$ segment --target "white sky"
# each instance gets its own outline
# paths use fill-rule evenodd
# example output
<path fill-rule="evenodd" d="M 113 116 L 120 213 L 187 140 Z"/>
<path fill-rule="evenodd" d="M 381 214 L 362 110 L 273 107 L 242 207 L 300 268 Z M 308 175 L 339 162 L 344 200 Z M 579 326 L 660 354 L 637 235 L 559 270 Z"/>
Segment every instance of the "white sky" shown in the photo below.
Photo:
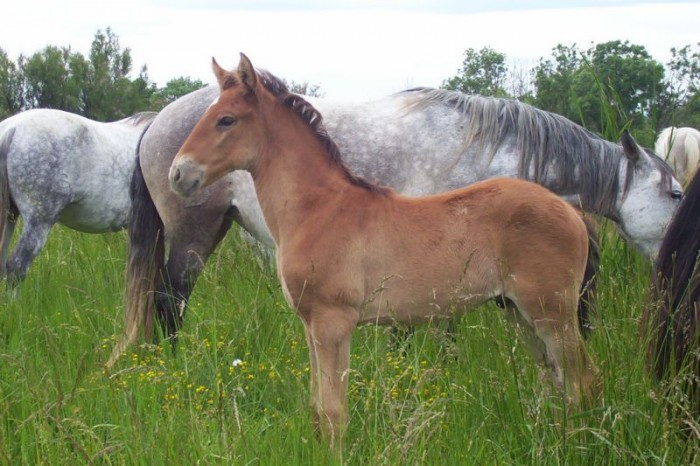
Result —
<path fill-rule="evenodd" d="M 87 54 L 97 29 L 111 28 L 118 38 L 122 49 L 129 48 L 134 62 L 134 77 L 145 63 L 151 80 L 162 86 L 170 79 L 184 76 L 212 83 L 211 56 L 227 69 L 237 65 L 239 51 L 247 54 L 254 64 L 288 80 L 320 85 L 327 98 L 359 101 L 384 95 L 413 86 L 437 86 L 458 72 L 465 49 L 488 46 L 506 55 L 509 67 L 533 67 L 540 57 L 549 57 L 557 43 L 585 50 L 591 45 L 617 39 L 645 46 L 652 57 L 664 64 L 670 56 L 670 48 L 700 43 L 700 2 L 672 3 L 626 0 L 478 0 L 474 1 L 426 0 L 198 0 L 19 0 L 3 10 L 0 31 L 0 46 L 14 61 L 20 53 L 30 55 L 50 44 Z"/>

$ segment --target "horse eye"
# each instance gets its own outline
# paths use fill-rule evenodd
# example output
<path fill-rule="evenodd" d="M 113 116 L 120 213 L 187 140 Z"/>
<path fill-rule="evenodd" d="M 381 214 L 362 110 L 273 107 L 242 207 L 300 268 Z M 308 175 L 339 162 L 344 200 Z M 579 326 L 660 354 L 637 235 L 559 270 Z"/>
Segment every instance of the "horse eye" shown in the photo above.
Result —
<path fill-rule="evenodd" d="M 671 192 L 671 195 L 672 199 L 677 200 L 682 199 L 683 195 L 683 192 L 676 190 L 675 190 Z"/>
<path fill-rule="evenodd" d="M 233 117 L 229 116 L 225 116 L 221 118 L 220 118 L 217 123 L 217 127 L 222 128 L 226 128 L 230 127 L 234 125 L 236 121 Z"/>

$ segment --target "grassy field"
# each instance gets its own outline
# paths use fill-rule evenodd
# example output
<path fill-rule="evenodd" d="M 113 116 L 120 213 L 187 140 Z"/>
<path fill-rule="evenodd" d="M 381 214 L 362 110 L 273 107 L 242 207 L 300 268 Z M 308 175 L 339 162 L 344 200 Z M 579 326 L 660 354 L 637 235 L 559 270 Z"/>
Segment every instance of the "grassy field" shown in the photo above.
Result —
<path fill-rule="evenodd" d="M 101 368 L 122 328 L 125 234 L 83 235 L 58 227 L 17 295 L 4 294 L 0 307 L 0 464 L 144 464 L 326 465 L 336 462 L 316 439 L 310 424 L 307 353 L 300 321 L 287 307 L 273 273 L 236 234 L 230 234 L 209 263 L 196 288 L 176 353 L 168 345 L 140 347 L 124 356 L 110 375 Z M 600 315 L 588 348 L 604 376 L 604 399 L 600 406 L 562 423 L 561 403 L 495 305 L 481 307 L 459 321 L 456 343 L 447 336 L 442 323 L 419 328 L 403 352 L 390 352 L 387 328 L 363 327 L 354 334 L 350 386 L 350 419 L 341 462 L 359 465 L 438 464 L 689 464 L 700 451 L 698 435 L 680 436 L 678 424 L 667 420 L 662 394 L 644 371 L 644 345 L 639 336 L 639 322 L 650 271 L 649 265 L 614 236 L 604 236 L 598 297 Z"/>

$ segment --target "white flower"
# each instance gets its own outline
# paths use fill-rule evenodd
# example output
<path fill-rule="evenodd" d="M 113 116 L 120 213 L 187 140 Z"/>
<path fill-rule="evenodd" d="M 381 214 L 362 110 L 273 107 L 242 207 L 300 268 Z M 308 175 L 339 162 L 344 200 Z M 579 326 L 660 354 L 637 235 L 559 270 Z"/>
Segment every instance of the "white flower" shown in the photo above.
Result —
<path fill-rule="evenodd" d="M 233 360 L 231 365 L 234 367 L 236 367 L 242 364 L 244 362 L 241 359 L 237 358 Z"/>

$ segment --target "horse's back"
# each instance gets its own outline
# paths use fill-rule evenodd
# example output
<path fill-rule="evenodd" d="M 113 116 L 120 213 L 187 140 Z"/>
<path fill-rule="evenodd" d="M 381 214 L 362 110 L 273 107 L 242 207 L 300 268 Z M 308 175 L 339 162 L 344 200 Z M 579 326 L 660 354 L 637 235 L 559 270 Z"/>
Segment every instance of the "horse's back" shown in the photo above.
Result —
<path fill-rule="evenodd" d="M 128 184 L 134 166 L 137 142 L 142 129 L 133 126 L 97 122 L 72 113 L 50 109 L 33 109 L 18 114 L 4 121 L 2 126 L 14 128 L 14 136 L 6 159 L 11 195 L 22 216 L 34 216 L 36 221 L 54 222 L 59 221 L 69 227 L 83 232 L 101 232 L 123 228 L 129 211 Z"/>
<path fill-rule="evenodd" d="M 537 301 L 545 300 L 551 303 L 566 299 L 566 307 L 576 302 L 588 259 L 588 231 L 580 213 L 562 199 L 538 184 L 514 178 L 491 178 L 462 189 L 427 198 L 426 212 L 432 203 L 441 207 L 433 209 L 446 219 L 442 244 L 436 253 L 444 255 L 442 262 L 454 261 L 453 268 L 462 267 L 461 279 L 463 283 L 474 284 L 486 278 L 485 284 L 497 285 L 498 289 L 492 289 L 492 296 L 498 294 L 515 302 L 519 305 L 527 301 L 531 307 Z M 435 224 L 441 219 L 437 217 L 430 224 Z"/>
<path fill-rule="evenodd" d="M 432 194 L 463 186 L 482 178 L 486 163 L 481 166 L 471 164 L 466 171 L 464 166 L 467 158 L 464 144 L 468 125 L 464 115 L 456 108 L 435 102 L 418 108 L 411 108 L 412 93 L 397 93 L 382 98 L 360 103 L 345 104 L 321 99 L 312 99 L 311 103 L 322 113 L 327 132 L 341 149 L 343 160 L 355 174 L 381 185 L 390 186 L 400 192 L 415 196 Z"/>
<path fill-rule="evenodd" d="M 295 232 L 292 256 L 281 246 L 281 269 L 292 296 L 301 295 L 312 266 L 314 274 L 325 277 L 323 290 L 317 290 L 318 294 L 341 295 L 359 302 L 372 301 L 375 314 L 367 314 L 368 322 L 378 317 L 380 322 L 390 322 L 393 311 L 400 320 L 416 321 L 424 311 L 424 303 L 431 302 L 442 311 L 435 314 L 450 315 L 455 303 L 467 308 L 491 298 L 520 288 L 513 283 L 559 283 L 559 287 L 532 285 L 533 292 L 542 294 L 542 289 L 578 289 L 586 266 L 588 242 L 587 231 L 579 213 L 564 201 L 541 186 L 518 179 L 501 178 L 482 181 L 461 189 L 424 197 L 409 197 L 394 193 L 386 195 L 369 193 L 357 188 L 355 196 L 344 199 L 342 205 L 334 206 L 332 202 L 312 214 L 314 218 L 305 223 L 309 230 Z M 344 271 L 362 269 L 362 273 L 347 276 Z M 381 290 L 381 295 L 374 299 L 375 290 Z"/>
<path fill-rule="evenodd" d="M 491 178 L 451 192 L 426 198 L 429 202 L 435 199 L 440 200 L 446 211 L 445 215 L 453 221 L 468 221 L 475 234 L 489 236 L 490 240 L 499 244 L 499 255 L 510 257 L 511 262 L 515 257 L 525 254 L 529 256 L 530 251 L 550 251 L 559 255 L 564 251 L 572 247 L 572 242 L 578 245 L 587 243 L 587 229 L 579 213 L 572 206 L 550 191 L 535 183 L 513 178 Z"/>

